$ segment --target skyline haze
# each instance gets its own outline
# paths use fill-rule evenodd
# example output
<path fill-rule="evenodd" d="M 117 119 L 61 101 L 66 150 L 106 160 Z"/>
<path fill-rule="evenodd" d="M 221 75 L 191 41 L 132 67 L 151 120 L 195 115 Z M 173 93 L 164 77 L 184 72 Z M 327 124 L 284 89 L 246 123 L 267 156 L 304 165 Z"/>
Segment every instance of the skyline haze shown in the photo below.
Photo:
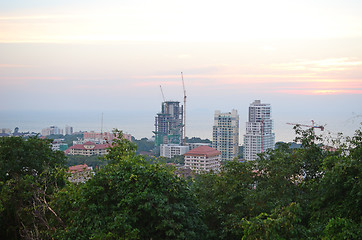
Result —
<path fill-rule="evenodd" d="M 295 137 L 292 128 L 287 122 L 310 124 L 312 120 L 321 125 L 326 125 L 326 132 L 351 134 L 360 127 L 362 111 L 362 2 L 356 0 L 314 1 L 258 1 L 254 2 L 234 1 L 181 1 L 101 1 L 33 1 L 19 0 L 0 3 L 0 127 L 14 129 L 17 125 L 21 131 L 36 130 L 54 125 L 63 128 L 67 125 L 73 126 L 75 131 L 84 130 L 100 131 L 101 116 L 104 112 L 104 129 L 110 131 L 114 128 L 118 128 L 139 138 L 153 136 L 154 118 L 161 109 L 162 96 L 159 88 L 161 84 L 166 100 L 183 101 L 183 92 L 181 75 L 183 71 L 187 95 L 187 137 L 212 138 L 213 114 L 215 110 L 227 111 L 237 109 L 240 116 L 240 137 L 244 134 L 248 105 L 255 100 L 259 99 L 272 105 L 276 141 L 291 141 Z"/>

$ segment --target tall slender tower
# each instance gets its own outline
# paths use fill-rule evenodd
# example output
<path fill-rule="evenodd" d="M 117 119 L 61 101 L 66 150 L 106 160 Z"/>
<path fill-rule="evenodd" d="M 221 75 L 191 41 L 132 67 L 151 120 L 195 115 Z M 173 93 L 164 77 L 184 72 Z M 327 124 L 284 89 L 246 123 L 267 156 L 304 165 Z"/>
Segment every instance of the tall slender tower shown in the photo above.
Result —
<path fill-rule="evenodd" d="M 275 135 L 273 132 L 273 121 L 271 118 L 271 105 L 263 103 L 259 100 L 255 100 L 249 107 L 249 118 L 247 123 L 246 121 L 246 133 L 244 136 L 244 159 L 249 160 L 254 160 L 257 158 L 257 154 L 265 151 L 268 149 L 274 149 L 275 145 Z"/>
<path fill-rule="evenodd" d="M 162 103 L 162 112 L 157 114 L 155 118 L 155 132 L 154 130 L 155 138 L 155 146 L 159 146 L 162 144 L 176 144 L 181 145 L 183 138 L 183 107 L 179 105 L 179 101 L 166 101 Z"/>
<path fill-rule="evenodd" d="M 219 112 L 221 111 L 215 111 L 214 117 L 213 136 L 213 140 L 212 144 L 213 148 L 221 152 L 221 161 L 227 161 L 232 160 L 238 156 L 239 134 L 239 116 L 237 110 L 233 109 L 232 112 L 224 113 Z"/>

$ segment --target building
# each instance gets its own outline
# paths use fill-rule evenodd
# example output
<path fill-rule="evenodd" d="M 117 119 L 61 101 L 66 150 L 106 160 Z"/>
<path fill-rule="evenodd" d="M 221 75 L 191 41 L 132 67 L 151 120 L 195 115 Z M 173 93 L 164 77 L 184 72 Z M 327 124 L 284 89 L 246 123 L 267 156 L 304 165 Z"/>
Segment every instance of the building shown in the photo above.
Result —
<path fill-rule="evenodd" d="M 232 112 L 222 113 L 219 111 L 215 111 L 214 118 L 213 134 L 213 138 L 212 147 L 217 150 L 221 152 L 221 161 L 228 161 L 232 160 L 238 156 L 239 134 L 239 116 L 237 110 L 233 109 Z"/>
<path fill-rule="evenodd" d="M 189 150 L 191 150 L 200 146 L 210 146 L 211 148 L 212 144 L 210 143 L 186 143 L 187 146 L 189 146 Z"/>
<path fill-rule="evenodd" d="M 95 155 L 106 155 L 108 152 L 107 148 L 111 146 L 108 144 L 96 144 L 92 142 L 85 142 L 87 143 L 74 145 L 68 148 L 65 152 L 65 154 L 74 155 L 90 156 Z"/>
<path fill-rule="evenodd" d="M 254 160 L 257 158 L 257 154 L 261 153 L 269 149 L 274 149 L 275 145 L 275 135 L 273 132 L 273 121 L 271 118 L 271 105 L 263 103 L 259 100 L 255 100 L 249 107 L 249 115 L 248 122 L 246 122 L 246 133 L 244 136 L 244 160 Z"/>
<path fill-rule="evenodd" d="M 63 135 L 63 129 L 60 129 L 56 126 L 50 126 L 49 128 L 45 128 L 41 130 L 41 132 L 42 136 L 55 135 Z"/>
<path fill-rule="evenodd" d="M 162 103 L 162 110 L 160 114 L 159 112 L 155 118 L 155 131 L 152 132 L 155 134 L 155 146 L 159 146 L 162 144 L 173 144 L 182 145 L 183 139 L 183 106 L 180 106 L 178 101 L 166 101 Z"/>
<path fill-rule="evenodd" d="M 5 137 L 10 136 L 11 132 L 11 130 L 7 128 L 4 128 L 0 129 L 0 137 Z"/>
<path fill-rule="evenodd" d="M 51 145 L 52 150 L 55 151 L 64 151 L 68 149 L 68 144 L 66 143 L 64 143 L 64 139 L 54 139 Z"/>
<path fill-rule="evenodd" d="M 221 152 L 215 149 L 208 146 L 200 146 L 196 148 L 192 150 L 191 150 L 184 154 L 185 163 L 185 167 L 187 167 L 196 172 L 196 173 L 207 172 L 211 171 L 218 172 L 220 171 L 221 153 Z"/>
<path fill-rule="evenodd" d="M 73 127 L 69 126 L 66 126 L 65 129 L 65 135 L 72 135 L 73 133 Z"/>
<path fill-rule="evenodd" d="M 160 156 L 170 158 L 174 157 L 176 155 L 183 155 L 187 152 L 189 151 L 189 146 L 183 146 L 175 144 L 161 144 L 160 147 Z"/>
<path fill-rule="evenodd" d="M 93 171 L 92 167 L 88 167 L 87 163 L 82 165 L 77 165 L 69 167 L 68 173 L 69 171 L 71 174 L 68 178 L 69 181 L 75 183 L 83 183 L 90 179 L 95 173 Z"/>
<path fill-rule="evenodd" d="M 113 134 L 115 133 L 106 132 L 100 133 L 92 131 L 88 132 L 83 132 L 83 139 L 85 140 L 97 142 L 105 142 L 104 140 L 111 142 L 112 140 L 116 138 L 117 137 Z M 127 134 L 123 133 L 123 138 L 128 140 L 131 141 L 132 141 L 132 136 L 129 134 Z"/>

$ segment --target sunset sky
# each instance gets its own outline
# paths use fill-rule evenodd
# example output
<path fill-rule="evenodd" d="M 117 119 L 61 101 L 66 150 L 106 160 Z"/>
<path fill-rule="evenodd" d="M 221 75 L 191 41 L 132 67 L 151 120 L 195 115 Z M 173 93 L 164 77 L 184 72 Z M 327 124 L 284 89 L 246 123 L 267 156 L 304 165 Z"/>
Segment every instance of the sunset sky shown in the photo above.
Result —
<path fill-rule="evenodd" d="M 162 99 L 161 84 L 166 100 L 183 101 L 183 92 L 180 72 L 184 74 L 187 96 L 187 135 L 211 138 L 214 110 L 226 112 L 237 109 L 240 116 L 241 142 L 247 119 L 247 106 L 256 99 L 272 104 L 276 139 L 287 141 L 293 140 L 292 127 L 287 122 L 310 124 L 312 119 L 333 133 L 341 131 L 351 135 L 362 120 L 362 0 L 313 0 L 295 1 L 291 0 L 221 1 L 166 1 L 124 0 L 120 1 L 64 0 L 13 0 L 0 2 L 0 128 L 13 128 L 17 126 L 24 131 L 36 131 L 54 124 L 64 128 L 65 124 L 74 126 L 76 130 L 100 130 L 100 115 L 104 112 L 104 126 L 107 131 L 117 127 L 137 137 L 151 137 L 156 113 L 160 111 Z"/>

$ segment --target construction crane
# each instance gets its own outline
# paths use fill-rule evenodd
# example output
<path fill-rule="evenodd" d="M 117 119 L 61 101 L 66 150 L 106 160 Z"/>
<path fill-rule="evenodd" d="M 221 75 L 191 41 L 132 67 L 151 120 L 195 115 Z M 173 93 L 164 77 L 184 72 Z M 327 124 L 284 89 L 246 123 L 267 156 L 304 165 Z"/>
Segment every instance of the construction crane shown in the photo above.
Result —
<path fill-rule="evenodd" d="M 182 81 L 184 94 L 184 119 L 183 117 L 184 121 L 184 129 L 183 134 L 184 136 L 183 135 L 184 141 L 184 145 L 186 145 L 186 97 L 187 99 L 186 94 L 185 86 L 184 82 L 183 73 L 181 72 Z"/>
<path fill-rule="evenodd" d="M 321 126 L 315 125 L 313 119 L 312 121 L 311 119 L 312 125 L 308 125 L 296 123 L 287 123 L 285 124 L 291 125 L 295 125 L 311 128 L 313 128 L 313 132 L 315 128 L 318 128 L 322 131 L 324 131 L 324 126 Z"/>
<path fill-rule="evenodd" d="M 164 103 L 165 102 L 165 98 L 164 95 L 161 84 L 160 87 L 160 88 L 162 95 Z"/>

